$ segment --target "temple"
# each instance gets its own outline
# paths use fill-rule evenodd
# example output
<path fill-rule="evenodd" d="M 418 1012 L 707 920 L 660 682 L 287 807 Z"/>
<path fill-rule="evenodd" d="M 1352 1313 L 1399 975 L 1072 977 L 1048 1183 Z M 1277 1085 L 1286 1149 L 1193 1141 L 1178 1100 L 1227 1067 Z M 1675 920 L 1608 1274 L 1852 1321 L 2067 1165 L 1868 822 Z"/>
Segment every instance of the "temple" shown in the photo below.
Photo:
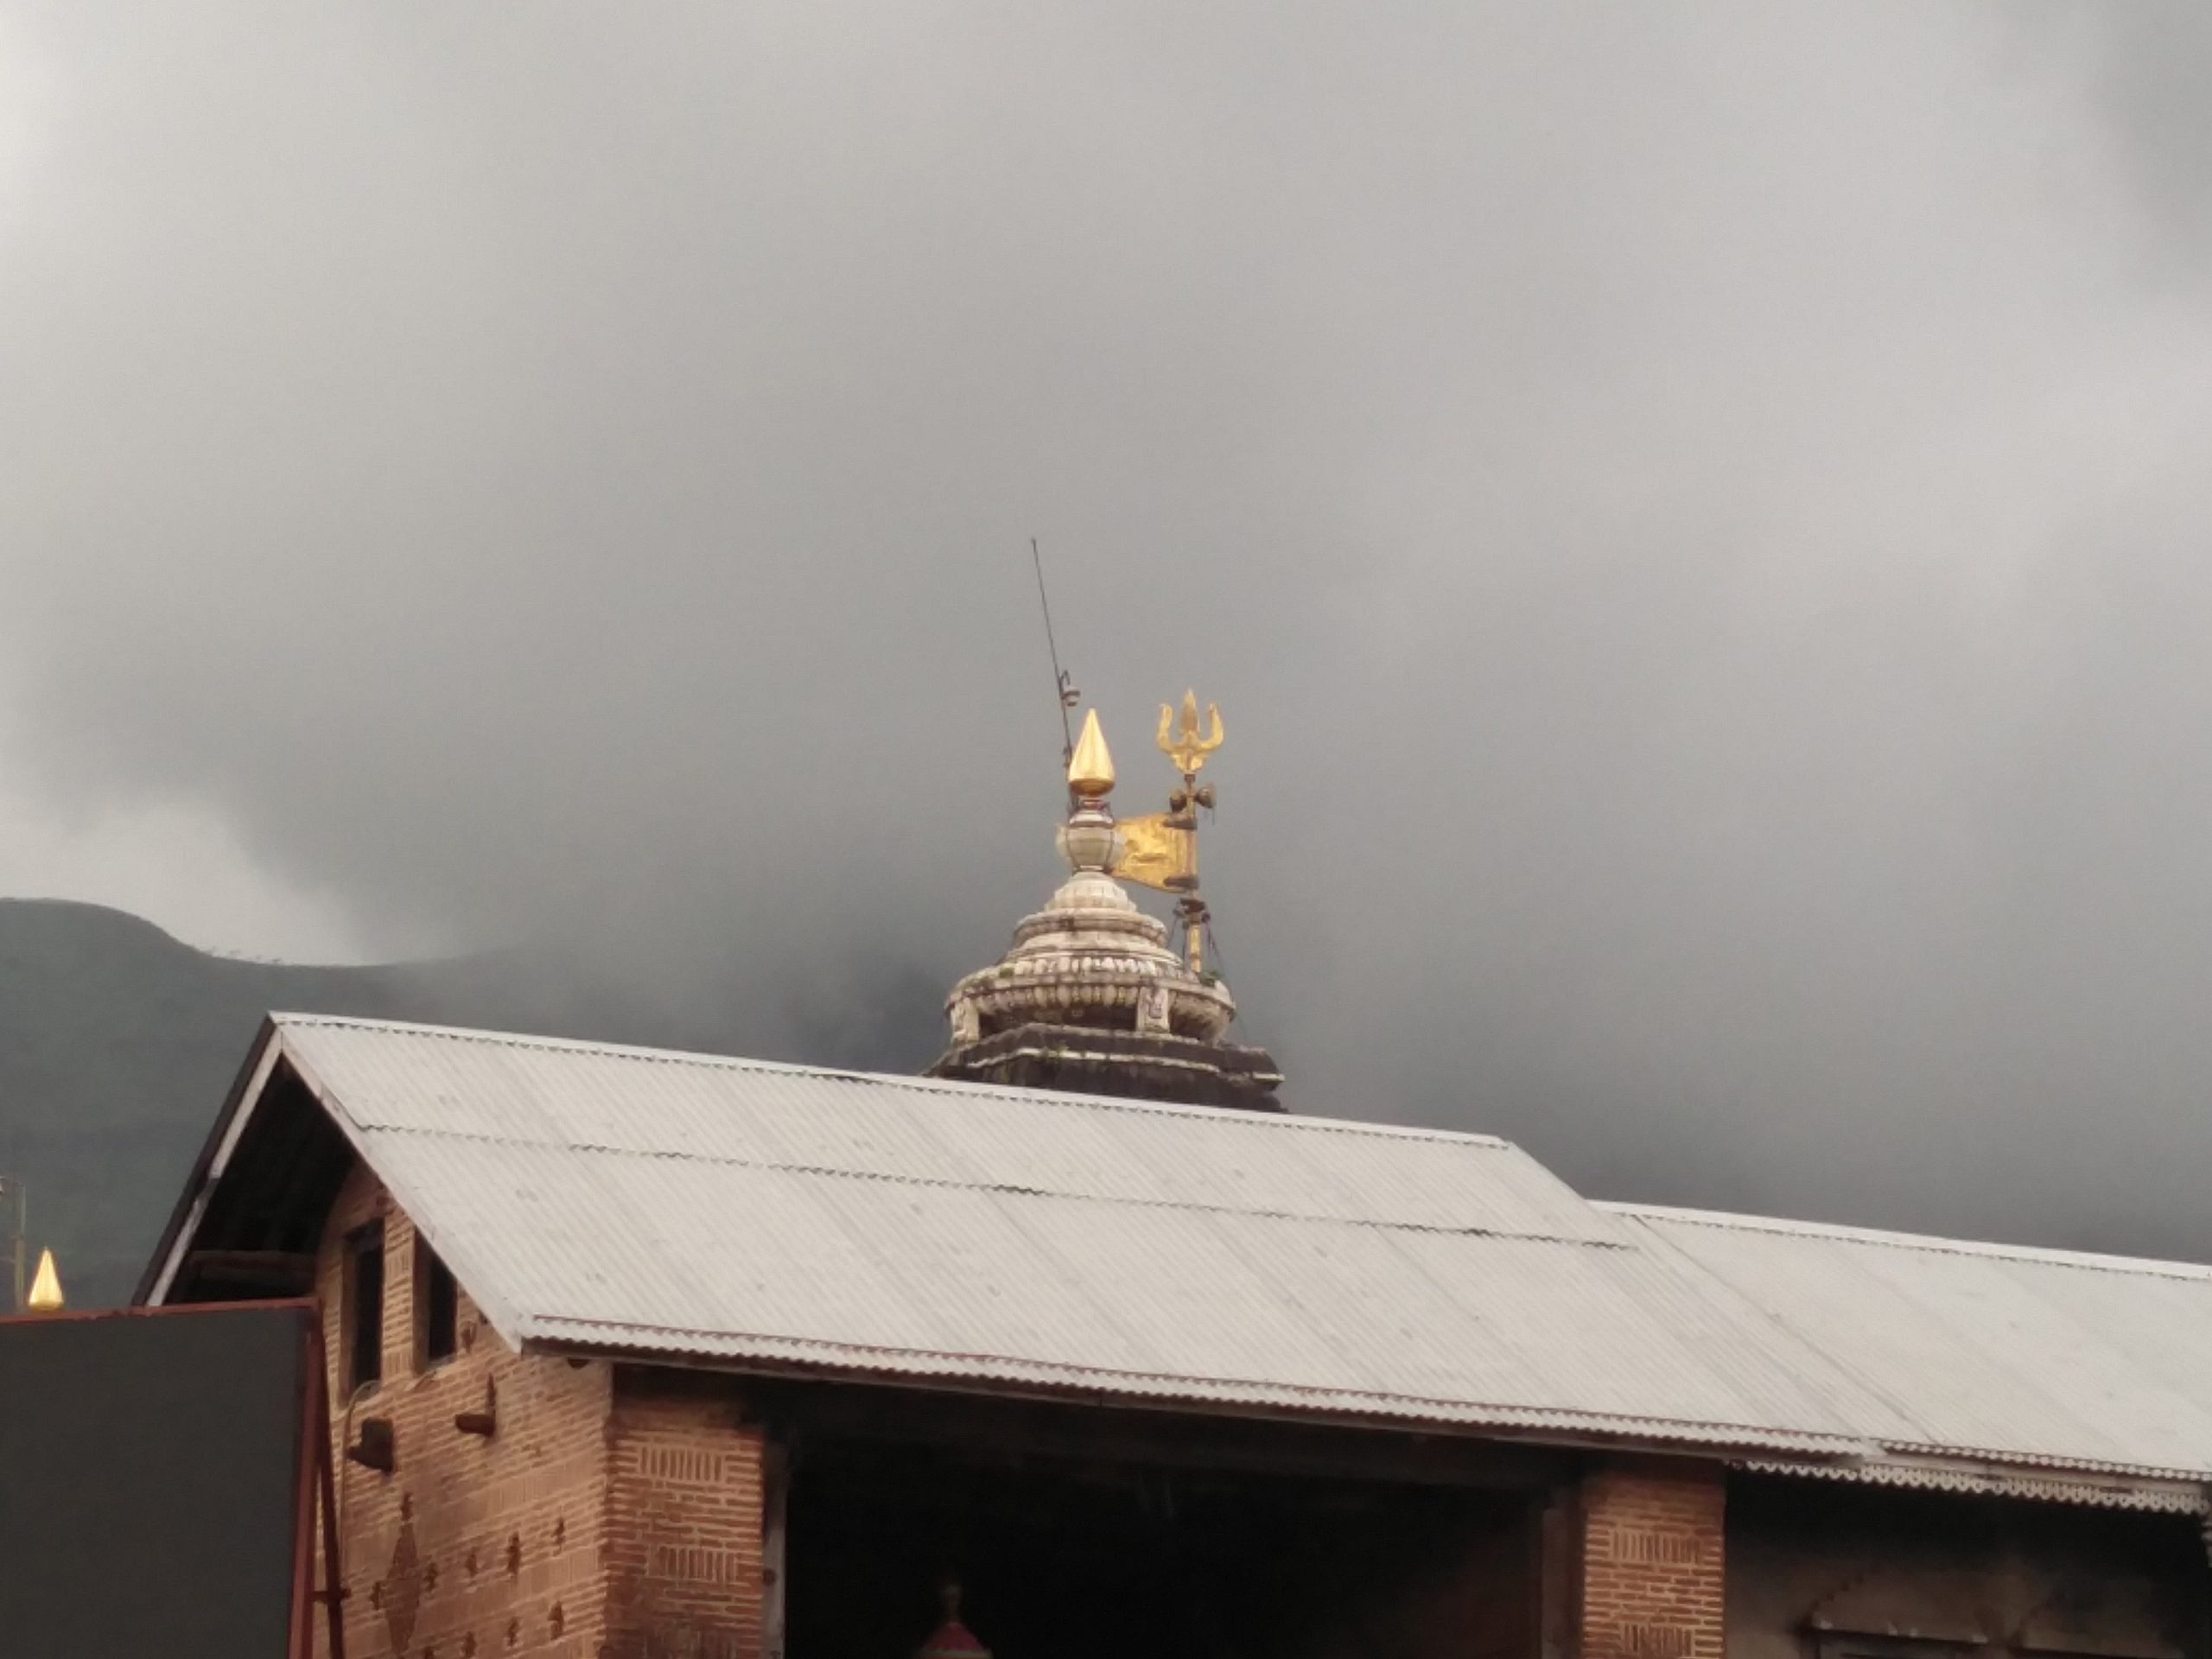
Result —
<path fill-rule="evenodd" d="M 1180 777 L 1164 813 L 1116 819 L 1113 763 L 1095 715 L 1069 747 L 1065 880 L 997 962 L 952 987 L 950 1046 L 926 1077 L 891 1077 L 485 1032 L 273 1014 L 246 1058 L 138 1291 L 148 1308 L 300 1298 L 329 1415 L 308 1425 L 330 1497 L 298 1581 L 316 1586 L 315 1651 L 359 1659 L 2212 1659 L 2212 1268 L 1592 1202 L 1500 1139 L 1277 1109 L 1274 1061 L 1227 1039 L 1236 1006 L 1208 962 L 1197 874 L 1198 772 L 1221 737 L 1189 697 L 1159 739 Z M 1179 934 L 1137 907 L 1128 884 L 1172 894 Z"/>

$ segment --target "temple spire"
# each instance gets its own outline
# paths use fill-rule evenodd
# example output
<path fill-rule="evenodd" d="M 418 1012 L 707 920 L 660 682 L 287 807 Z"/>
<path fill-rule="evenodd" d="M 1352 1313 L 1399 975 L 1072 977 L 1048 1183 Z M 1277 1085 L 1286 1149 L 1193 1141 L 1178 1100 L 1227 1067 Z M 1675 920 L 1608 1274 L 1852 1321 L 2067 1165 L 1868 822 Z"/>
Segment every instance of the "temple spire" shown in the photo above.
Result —
<path fill-rule="evenodd" d="M 951 1044 L 931 1069 L 933 1075 L 1185 1103 L 1282 1109 L 1273 1096 L 1281 1075 L 1265 1051 L 1226 1040 L 1236 1003 L 1202 953 L 1207 912 L 1197 893 L 1196 809 L 1213 804 L 1211 789 L 1196 785 L 1196 772 L 1222 741 L 1218 711 L 1201 728 L 1195 698 L 1186 694 L 1180 733 L 1163 707 L 1160 744 L 1182 777 L 1166 812 L 1120 822 L 1107 804 L 1116 777 L 1096 711 L 1088 710 L 1068 762 L 1069 809 L 1056 837 L 1071 874 L 1043 908 L 1022 920 L 1003 959 L 961 980 L 946 1001 Z M 1175 894 L 1186 950 L 1170 947 L 1166 925 L 1135 906 L 1121 878 Z"/>

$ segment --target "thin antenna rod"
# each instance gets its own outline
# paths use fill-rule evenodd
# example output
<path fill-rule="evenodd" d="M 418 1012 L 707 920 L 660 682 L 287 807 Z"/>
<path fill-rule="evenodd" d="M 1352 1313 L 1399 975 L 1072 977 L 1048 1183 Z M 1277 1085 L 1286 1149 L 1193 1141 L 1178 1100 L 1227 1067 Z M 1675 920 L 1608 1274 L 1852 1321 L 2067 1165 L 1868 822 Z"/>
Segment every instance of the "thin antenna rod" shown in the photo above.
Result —
<path fill-rule="evenodd" d="M 1080 696 L 1067 674 L 1061 667 L 1058 655 L 1037 538 L 1031 538 L 1033 558 L 1051 659 L 1056 683 L 1056 700 L 1058 704 L 1064 734 L 1063 769 L 1072 764 L 1074 744 L 1070 713 Z"/>

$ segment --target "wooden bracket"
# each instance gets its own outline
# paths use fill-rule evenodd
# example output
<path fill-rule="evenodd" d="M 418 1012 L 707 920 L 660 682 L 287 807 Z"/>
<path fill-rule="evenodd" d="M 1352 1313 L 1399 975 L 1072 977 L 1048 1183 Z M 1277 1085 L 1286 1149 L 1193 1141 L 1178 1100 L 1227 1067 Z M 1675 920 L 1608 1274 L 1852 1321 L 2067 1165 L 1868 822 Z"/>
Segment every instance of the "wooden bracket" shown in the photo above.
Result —
<path fill-rule="evenodd" d="M 391 1421 L 388 1418 L 369 1417 L 360 1420 L 358 1425 L 358 1437 L 354 1444 L 347 1447 L 345 1455 L 351 1461 L 386 1474 L 395 1472 L 397 1466 L 396 1437 Z"/>
<path fill-rule="evenodd" d="M 497 1401 L 496 1381 L 487 1379 L 484 1405 L 481 1410 L 457 1414 L 453 1420 L 455 1428 L 462 1433 L 489 1438 L 497 1433 Z"/>

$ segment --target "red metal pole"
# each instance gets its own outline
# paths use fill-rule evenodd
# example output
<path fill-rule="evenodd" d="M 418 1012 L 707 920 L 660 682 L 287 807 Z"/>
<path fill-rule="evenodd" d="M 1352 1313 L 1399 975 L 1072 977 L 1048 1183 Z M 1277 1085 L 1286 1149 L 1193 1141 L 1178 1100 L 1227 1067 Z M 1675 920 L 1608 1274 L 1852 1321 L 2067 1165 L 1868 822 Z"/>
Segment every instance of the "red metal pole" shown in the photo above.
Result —
<path fill-rule="evenodd" d="M 319 1598 L 324 1603 L 328 1631 L 328 1659 L 345 1659 L 343 1604 L 346 1595 L 334 1500 L 331 1425 L 325 1357 L 318 1306 L 310 1342 L 315 1443 L 315 1467 L 318 1478 L 321 1525 L 324 1587 Z"/>
<path fill-rule="evenodd" d="M 302 1322 L 294 1357 L 299 1368 L 296 1390 L 296 1442 L 292 1531 L 293 1554 L 287 1649 L 289 1659 L 312 1659 L 315 1605 L 314 1584 L 317 1452 L 314 1443 L 317 1430 L 315 1372 L 319 1363 L 308 1332 L 313 1327 Z"/>

